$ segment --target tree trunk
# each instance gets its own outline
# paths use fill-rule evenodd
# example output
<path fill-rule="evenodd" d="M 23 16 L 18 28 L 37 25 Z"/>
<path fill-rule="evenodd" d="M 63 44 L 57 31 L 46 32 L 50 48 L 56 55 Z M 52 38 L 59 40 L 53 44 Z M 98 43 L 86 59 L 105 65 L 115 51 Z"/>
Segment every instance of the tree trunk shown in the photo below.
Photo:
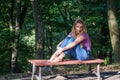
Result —
<path fill-rule="evenodd" d="M 11 33 L 12 31 L 13 33 L 13 26 L 12 22 L 13 18 L 14 6 L 14 0 L 11 0 L 11 5 L 10 12 L 10 16 L 9 27 Z M 11 36 L 13 35 L 10 33 L 10 37 Z M 10 41 L 11 41 L 11 40 L 10 39 Z"/>
<path fill-rule="evenodd" d="M 36 56 L 34 56 L 38 59 L 42 59 L 43 57 L 43 37 L 44 39 L 43 32 L 42 21 L 42 17 L 40 12 L 40 8 L 38 7 L 39 5 L 38 4 L 38 0 L 31 0 L 33 12 L 33 16 L 35 24 L 35 44 L 36 52 Z"/>
<path fill-rule="evenodd" d="M 22 28 L 22 26 L 24 22 L 27 11 L 27 7 L 28 9 L 27 5 L 29 4 L 24 4 L 21 11 L 21 19 L 20 17 L 21 21 L 20 26 L 20 31 Z"/>
<path fill-rule="evenodd" d="M 52 48 L 53 44 L 52 37 L 52 28 L 49 24 L 48 27 L 48 29 L 46 31 L 46 43 L 49 51 L 50 57 L 53 53 L 52 49 L 53 50 Z"/>
<path fill-rule="evenodd" d="M 49 24 L 48 28 L 49 26 L 49 43 L 50 41 L 49 49 L 51 55 L 53 51 L 52 50 L 52 42 L 53 44 L 52 37 L 52 28 Z"/>
<path fill-rule="evenodd" d="M 120 42 L 119 35 L 120 37 L 119 32 L 119 31 L 117 22 L 115 12 L 115 0 L 108 0 L 107 4 L 108 6 L 108 22 L 110 34 L 111 42 L 112 47 L 113 51 L 113 52 L 115 56 L 114 55 L 115 62 L 120 62 L 120 48 L 119 50 L 120 46 Z"/>
<path fill-rule="evenodd" d="M 18 51 L 18 46 L 19 42 L 18 44 L 19 40 L 19 34 L 21 23 L 20 25 L 21 21 L 20 22 L 21 18 L 20 20 L 21 14 L 20 16 L 21 12 L 21 0 L 17 0 L 17 4 L 16 17 L 16 22 L 14 36 L 15 34 L 14 39 L 14 43 L 13 41 L 14 46 L 13 44 L 12 54 L 11 67 L 13 68 L 11 68 L 13 72 L 16 72 L 17 70 L 17 65 Z"/>
<path fill-rule="evenodd" d="M 13 39 L 12 36 L 14 35 L 11 35 L 15 32 L 13 30 L 13 26 L 12 22 L 13 18 L 14 6 L 14 0 L 11 0 L 11 4 L 10 13 L 10 19 L 9 23 L 10 35 L 11 39 L 10 40 L 10 44 L 11 42 L 10 47 L 13 43 Z M 10 62 L 11 73 L 15 72 L 13 70 L 12 60 L 12 56 L 11 59 L 11 64 Z M 13 49 L 13 46 L 10 48 Z M 11 50 L 11 52 L 12 52 L 12 51 Z"/>
<path fill-rule="evenodd" d="M 11 72 L 14 73 L 18 70 L 16 69 L 17 67 L 17 58 L 18 56 L 17 57 L 18 53 L 18 47 L 19 33 L 20 30 L 19 29 L 20 27 L 20 25 L 21 21 L 20 23 L 20 18 L 21 14 L 20 16 L 21 12 L 21 1 L 19 0 L 17 0 L 17 4 L 16 17 L 16 25 L 14 29 L 14 37 L 12 45 L 12 51 L 11 64 Z"/>
<path fill-rule="evenodd" d="M 47 47 L 47 51 L 46 49 L 47 53 L 50 53 L 46 55 L 50 56 L 52 55 L 52 45 L 49 45 L 53 42 L 50 43 L 50 37 L 49 36 L 50 34 L 48 29 L 46 29 L 45 32 L 45 44 Z M 46 56 L 45 54 L 44 58 Z"/>

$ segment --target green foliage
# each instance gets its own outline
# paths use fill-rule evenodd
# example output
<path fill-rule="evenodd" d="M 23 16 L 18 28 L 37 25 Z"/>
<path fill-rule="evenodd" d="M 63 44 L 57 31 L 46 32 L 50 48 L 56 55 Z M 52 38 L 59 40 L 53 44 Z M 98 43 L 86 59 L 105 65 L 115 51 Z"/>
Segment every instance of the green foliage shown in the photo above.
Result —
<path fill-rule="evenodd" d="M 52 36 L 52 47 L 53 53 L 56 49 L 56 45 L 71 31 L 71 28 L 75 19 L 78 17 L 79 17 L 84 20 L 87 28 L 87 32 L 89 33 L 92 43 L 92 50 L 91 52 L 92 56 L 101 58 L 105 59 L 105 64 L 109 64 L 110 58 L 110 53 L 112 53 L 112 50 L 109 35 L 109 31 L 107 21 L 107 6 L 106 8 L 107 3 L 106 0 L 100 0 L 102 1 L 96 0 L 50 0 L 41 0 L 39 4 L 42 13 L 42 17 L 43 23 L 45 40 L 44 45 L 44 58 L 47 59 L 53 54 L 49 54 L 49 51 L 48 46 L 50 46 L 50 33 L 53 35 Z M 28 59 L 33 59 L 35 55 L 35 36 L 34 27 L 33 16 L 31 6 L 29 0 L 24 0 L 26 1 L 22 1 L 22 7 L 25 3 L 26 4 L 28 8 L 24 23 L 20 32 L 18 52 L 18 62 L 17 64 L 19 74 L 21 72 L 25 72 L 31 70 L 29 62 L 28 64 Z M 1 1 L 0 7 L 1 5 L 0 14 L 0 60 L 0 74 L 10 73 L 11 52 L 12 50 L 11 49 L 12 43 L 11 45 L 10 41 L 13 37 L 11 34 L 9 27 L 10 16 L 10 12 L 11 2 L 8 0 L 6 4 L 6 0 L 1 0 L 0 3 Z M 120 26 L 120 7 L 117 2 L 116 7 L 117 15 L 117 19 Z M 14 10 L 14 14 L 12 23 L 15 23 L 16 15 L 15 17 L 16 12 Z M 52 31 L 50 32 L 50 31 L 49 26 L 50 26 Z"/>

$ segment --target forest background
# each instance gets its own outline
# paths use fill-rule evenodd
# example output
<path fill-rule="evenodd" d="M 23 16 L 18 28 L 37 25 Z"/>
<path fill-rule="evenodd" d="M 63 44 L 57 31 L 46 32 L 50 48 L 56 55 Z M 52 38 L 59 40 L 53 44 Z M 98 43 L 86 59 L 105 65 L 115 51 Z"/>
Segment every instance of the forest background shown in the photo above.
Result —
<path fill-rule="evenodd" d="M 120 43 L 120 37 L 119 33 L 120 27 L 120 1 L 118 0 L 66 0 L 0 0 L 0 74 L 15 73 L 21 73 L 26 72 L 31 70 L 31 66 L 28 62 L 29 59 L 49 59 L 56 49 L 56 45 L 70 32 L 74 21 L 77 17 L 85 21 L 86 27 L 91 40 L 92 46 L 91 54 L 92 56 L 97 58 L 101 58 L 105 60 L 105 65 L 112 64 L 118 62 L 120 62 L 120 49 L 119 51 Z M 66 57 L 70 59 L 70 56 Z"/>

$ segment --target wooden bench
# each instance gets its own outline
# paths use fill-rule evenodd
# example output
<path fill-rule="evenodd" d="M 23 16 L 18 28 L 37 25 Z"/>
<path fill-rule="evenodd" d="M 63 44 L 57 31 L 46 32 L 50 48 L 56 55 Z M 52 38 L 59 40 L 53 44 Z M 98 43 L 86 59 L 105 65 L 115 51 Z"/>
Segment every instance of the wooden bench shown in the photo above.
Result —
<path fill-rule="evenodd" d="M 32 70 L 32 75 L 31 80 L 33 80 L 35 73 L 35 69 L 37 65 L 39 68 L 39 78 L 38 76 L 39 80 L 42 80 L 42 76 L 41 71 L 42 67 L 47 66 L 51 66 L 55 65 L 53 66 L 58 65 L 66 65 L 79 64 L 97 64 L 97 76 L 98 80 L 100 80 L 100 64 L 104 62 L 104 60 L 100 59 L 94 59 L 90 60 L 86 60 L 82 61 L 76 60 L 66 60 L 59 62 L 49 62 L 46 60 L 27 60 L 33 65 Z"/>

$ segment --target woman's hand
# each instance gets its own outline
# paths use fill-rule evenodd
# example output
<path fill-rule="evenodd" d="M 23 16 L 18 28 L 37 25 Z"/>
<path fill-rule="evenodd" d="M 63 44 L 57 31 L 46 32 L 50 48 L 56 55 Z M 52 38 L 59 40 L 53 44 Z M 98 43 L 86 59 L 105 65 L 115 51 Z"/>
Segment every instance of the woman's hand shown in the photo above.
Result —
<path fill-rule="evenodd" d="M 56 49 L 60 49 L 62 47 L 57 46 Z"/>
<path fill-rule="evenodd" d="M 63 52 L 63 48 L 59 47 L 57 50 L 58 55 L 59 54 Z"/>

